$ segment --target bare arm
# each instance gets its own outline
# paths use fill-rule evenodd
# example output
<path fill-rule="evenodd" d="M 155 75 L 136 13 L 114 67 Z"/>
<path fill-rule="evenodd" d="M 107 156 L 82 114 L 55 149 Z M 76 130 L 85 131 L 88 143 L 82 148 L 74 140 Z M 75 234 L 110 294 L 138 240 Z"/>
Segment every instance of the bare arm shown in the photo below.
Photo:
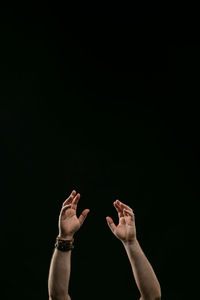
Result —
<path fill-rule="evenodd" d="M 67 251 L 62 251 L 55 249 L 51 260 L 49 273 L 48 284 L 49 300 L 69 300 L 71 299 L 68 293 L 70 276 L 71 266 L 71 250 Z M 80 194 L 76 194 L 76 191 L 72 191 L 71 195 L 67 198 L 63 204 L 60 214 L 59 219 L 59 236 L 64 240 L 71 240 L 73 237 L 76 231 L 78 231 L 82 225 L 90 209 L 85 209 L 77 219 L 76 213 L 77 205 L 80 198 Z"/>
<path fill-rule="evenodd" d="M 111 230 L 117 238 L 121 240 L 124 246 L 130 262 L 136 283 L 141 295 L 141 300 L 161 300 L 161 292 L 160 285 L 152 267 L 141 248 L 138 241 L 136 237 L 136 231 L 134 214 L 131 208 L 118 200 L 113 203 L 118 213 L 119 218 L 119 222 L 118 226 L 115 225 L 111 217 L 106 217 L 109 226 Z"/>
<path fill-rule="evenodd" d="M 146 257 L 140 246 L 138 241 L 136 240 L 135 242 L 131 244 L 127 243 L 124 244 L 132 269 L 135 280 L 142 297 L 143 300 L 148 299 L 157 300 L 161 299 L 161 293 L 160 286 L 153 269 L 150 263 Z"/>
<path fill-rule="evenodd" d="M 55 248 L 51 262 L 50 266 L 49 277 L 48 285 L 49 289 L 49 298 L 53 300 L 68 300 L 69 295 L 68 294 L 69 281 L 70 277 L 71 263 L 71 251 L 65 252 L 60 251 L 56 249 Z"/>

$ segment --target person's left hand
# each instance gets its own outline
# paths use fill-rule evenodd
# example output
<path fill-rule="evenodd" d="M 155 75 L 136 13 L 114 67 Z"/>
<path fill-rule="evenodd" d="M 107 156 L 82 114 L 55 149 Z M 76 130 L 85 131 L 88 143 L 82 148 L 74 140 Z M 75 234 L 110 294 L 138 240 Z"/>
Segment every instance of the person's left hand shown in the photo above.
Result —
<path fill-rule="evenodd" d="M 81 214 L 78 219 L 76 214 L 77 206 L 78 202 L 80 198 L 80 193 L 76 194 L 76 190 L 73 190 L 71 194 L 64 202 L 62 208 L 60 212 L 58 225 L 59 229 L 59 236 L 64 239 L 72 239 L 74 234 L 79 230 L 87 216 L 90 210 L 88 209 L 83 210 Z"/>

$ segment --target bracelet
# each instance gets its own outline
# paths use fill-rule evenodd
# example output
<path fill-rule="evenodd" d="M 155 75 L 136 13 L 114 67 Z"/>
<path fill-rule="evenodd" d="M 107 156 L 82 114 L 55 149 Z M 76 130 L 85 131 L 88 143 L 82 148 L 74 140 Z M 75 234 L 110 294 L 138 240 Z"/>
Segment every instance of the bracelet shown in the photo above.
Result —
<path fill-rule="evenodd" d="M 74 243 L 74 238 L 73 238 L 70 240 L 65 240 L 58 236 L 57 236 L 56 240 L 55 247 L 56 248 L 59 250 L 64 252 L 65 251 L 69 251 L 73 249 L 74 248 L 73 241 Z"/>

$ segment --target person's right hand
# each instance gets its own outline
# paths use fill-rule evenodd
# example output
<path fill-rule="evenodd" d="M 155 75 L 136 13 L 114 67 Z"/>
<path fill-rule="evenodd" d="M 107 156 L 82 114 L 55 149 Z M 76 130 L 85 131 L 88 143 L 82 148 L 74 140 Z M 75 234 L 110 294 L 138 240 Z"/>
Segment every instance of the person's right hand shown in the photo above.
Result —
<path fill-rule="evenodd" d="M 135 241 L 136 239 L 136 232 L 135 219 L 133 211 L 131 208 L 118 200 L 116 200 L 113 204 L 118 214 L 119 222 L 117 226 L 114 223 L 111 217 L 107 216 L 106 218 L 108 225 L 115 236 L 123 242 L 126 243 L 131 243 Z"/>

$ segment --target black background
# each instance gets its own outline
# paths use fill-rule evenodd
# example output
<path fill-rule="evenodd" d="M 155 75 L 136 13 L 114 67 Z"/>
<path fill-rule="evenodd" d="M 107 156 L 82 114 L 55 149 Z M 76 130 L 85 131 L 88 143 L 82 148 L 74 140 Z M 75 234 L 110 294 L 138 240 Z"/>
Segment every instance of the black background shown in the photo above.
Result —
<path fill-rule="evenodd" d="M 193 275 L 192 271 L 196 258 L 193 250 L 198 237 L 195 233 L 195 211 L 197 211 L 199 163 L 198 159 L 199 119 L 198 103 L 199 99 L 199 41 L 191 42 L 191 38 L 195 36 L 194 30 L 190 32 L 186 22 L 164 23 L 162 14 L 155 15 L 153 6 L 128 6 L 103 7 L 86 4 L 65 5 L 61 3 L 46 2 L 20 3 L 1 9 L 0 91 L 1 103 L 1 173 L 1 206 L 2 294 L 4 299 L 48 299 L 47 285 L 49 266 L 58 229 L 57 224 L 60 207 L 73 188 L 82 194 L 78 209 L 78 215 L 85 207 L 91 210 L 84 225 L 76 235 L 72 259 L 72 269 L 70 283 L 70 294 L 73 300 L 82 298 L 87 299 L 138 299 L 139 295 L 123 245 L 112 235 L 104 217 L 110 214 L 117 223 L 117 216 L 111 203 L 118 198 L 132 207 L 136 216 L 137 236 L 144 251 L 151 262 L 161 284 L 163 299 L 189 299 L 193 290 Z"/>

